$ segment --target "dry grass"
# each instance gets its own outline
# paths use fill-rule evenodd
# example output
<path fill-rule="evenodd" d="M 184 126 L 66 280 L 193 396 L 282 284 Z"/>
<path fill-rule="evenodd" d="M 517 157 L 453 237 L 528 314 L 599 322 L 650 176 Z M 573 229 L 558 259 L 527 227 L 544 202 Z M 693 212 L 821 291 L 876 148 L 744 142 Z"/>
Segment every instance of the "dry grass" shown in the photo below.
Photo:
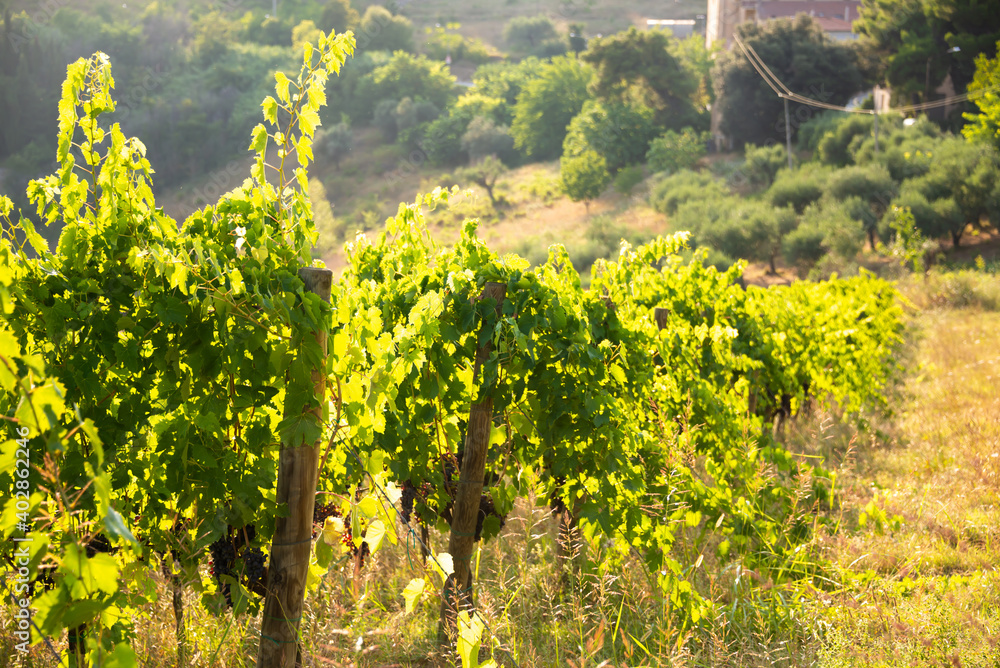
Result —
<path fill-rule="evenodd" d="M 914 370 L 905 383 L 905 398 L 885 441 L 872 440 L 857 446 L 845 465 L 840 512 L 840 531 L 819 544 L 838 571 L 843 587 L 816 600 L 812 613 L 828 630 L 819 665 L 839 666 L 938 665 L 995 666 L 1000 654 L 1000 489 L 1000 357 L 995 346 L 1000 314 L 971 310 L 938 310 L 922 312 L 915 320 Z"/>

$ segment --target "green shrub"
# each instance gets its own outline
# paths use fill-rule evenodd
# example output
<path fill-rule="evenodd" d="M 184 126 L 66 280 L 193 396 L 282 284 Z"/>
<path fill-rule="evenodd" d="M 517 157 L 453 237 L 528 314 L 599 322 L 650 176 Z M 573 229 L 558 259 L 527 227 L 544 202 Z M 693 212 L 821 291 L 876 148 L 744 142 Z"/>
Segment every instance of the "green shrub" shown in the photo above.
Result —
<path fill-rule="evenodd" d="M 562 194 L 560 183 L 559 179 L 551 177 L 540 171 L 534 173 L 531 179 L 524 187 L 525 191 L 530 195 L 543 201 L 546 205 L 550 204 Z"/>
<path fill-rule="evenodd" d="M 611 101 L 591 100 L 585 103 L 580 113 L 573 118 L 568 127 L 563 144 L 563 157 L 572 157 L 591 150 L 603 156 L 607 162 L 608 171 L 614 174 L 623 167 L 643 161 L 656 130 L 653 124 L 653 110 L 643 105 Z"/>
<path fill-rule="evenodd" d="M 319 27 L 327 34 L 333 29 L 338 33 L 356 29 L 360 21 L 360 15 L 351 5 L 350 0 L 327 0 L 323 7 L 318 23 Z"/>
<path fill-rule="evenodd" d="M 394 15 L 385 8 L 379 5 L 370 5 L 360 20 L 356 37 L 358 50 L 379 50 L 393 52 L 399 51 L 414 52 L 413 26 L 410 20 L 403 16 Z"/>
<path fill-rule="evenodd" d="M 826 111 L 816 115 L 804 123 L 799 129 L 797 135 L 797 145 L 799 150 L 811 153 L 816 153 L 820 142 L 826 133 L 835 131 L 839 122 L 845 117 L 841 112 L 831 111 Z"/>
<path fill-rule="evenodd" d="M 702 227 L 714 225 L 740 204 L 742 200 L 737 197 L 724 195 L 717 198 L 692 198 L 679 203 L 669 222 L 669 228 L 672 232 L 687 231 L 695 235 L 693 242 L 697 243 L 698 239 L 697 234 Z"/>
<path fill-rule="evenodd" d="M 462 138 L 467 130 L 471 119 L 461 115 L 451 114 L 439 118 L 428 124 L 423 133 L 422 147 L 430 163 L 435 166 L 454 166 L 468 161 L 468 155 L 462 144 Z"/>
<path fill-rule="evenodd" d="M 810 266 L 820 260 L 827 252 L 824 241 L 826 235 L 824 230 L 813 222 L 799 224 L 801 225 L 784 237 L 782 244 L 782 254 L 788 263 L 802 266 Z"/>
<path fill-rule="evenodd" d="M 341 122 L 326 129 L 322 129 L 315 135 L 314 144 L 314 154 L 323 155 L 332 162 L 338 169 L 342 159 L 350 152 L 353 146 L 353 131 L 347 123 Z"/>
<path fill-rule="evenodd" d="M 439 109 L 447 109 L 455 97 L 455 79 L 443 63 L 427 59 L 425 56 L 415 56 L 398 50 L 385 60 L 378 63 L 374 69 L 359 80 L 354 92 L 354 101 L 359 117 L 353 120 L 360 121 L 370 120 L 379 101 L 389 99 L 401 100 L 406 97 L 416 100 L 425 100 L 433 104 Z"/>
<path fill-rule="evenodd" d="M 834 128 L 825 132 L 817 145 L 819 158 L 824 164 L 841 167 L 853 164 L 853 157 L 849 149 L 852 142 L 857 137 L 866 137 L 873 133 L 873 117 L 869 115 L 852 114 L 838 121 Z"/>
<path fill-rule="evenodd" d="M 787 153 L 785 147 L 779 144 L 774 144 L 770 146 L 756 146 L 749 143 L 745 145 L 743 171 L 745 180 L 752 188 L 761 189 L 769 187 L 773 182 L 778 171 L 787 165 Z"/>
<path fill-rule="evenodd" d="M 504 28 L 503 35 L 504 40 L 513 51 L 521 56 L 532 55 L 544 58 L 565 54 L 568 49 L 568 45 L 564 38 L 559 35 L 552 20 L 542 14 L 533 17 L 522 16 L 516 17 L 507 23 Z"/>
<path fill-rule="evenodd" d="M 861 165 L 873 162 L 880 162 L 887 165 L 894 179 L 911 178 L 905 175 L 907 165 L 899 160 L 900 154 L 910 153 L 912 158 L 916 152 L 926 153 L 933 151 L 943 138 L 940 128 L 933 122 L 922 117 L 909 126 L 903 126 L 901 115 L 879 115 L 879 153 L 875 152 L 874 132 L 869 136 L 858 136 L 853 139 L 848 148 L 854 163 Z M 920 169 L 920 160 L 909 167 Z M 901 170 L 897 175 L 896 169 Z"/>
<path fill-rule="evenodd" d="M 791 209 L 775 209 L 762 202 L 735 200 L 730 207 L 718 206 L 722 214 L 713 220 L 707 216 L 695 223 L 693 231 L 697 243 L 717 250 L 728 256 L 753 261 L 767 262 L 771 273 L 776 273 L 775 259 L 782 249 L 782 239 L 796 227 L 798 220 Z"/>
<path fill-rule="evenodd" d="M 473 76 L 474 89 L 475 93 L 468 92 L 459 99 L 459 104 L 472 93 L 501 101 L 501 105 L 497 112 L 497 122 L 509 125 L 514 121 L 514 109 L 522 88 L 531 80 L 538 77 L 545 65 L 539 58 L 529 57 L 518 63 L 503 62 L 487 63 L 477 68 Z"/>
<path fill-rule="evenodd" d="M 927 237 L 935 239 L 948 235 L 953 229 L 964 222 L 961 212 L 953 197 L 943 197 L 932 201 L 927 198 L 923 189 L 926 184 L 922 179 L 916 179 L 903 184 L 899 196 L 892 201 L 892 206 L 885 212 L 879 231 L 881 236 L 886 233 L 889 221 L 893 218 L 892 207 L 908 208 L 912 213 L 917 229 Z"/>
<path fill-rule="evenodd" d="M 835 201 L 825 198 L 818 203 L 809 206 L 803 214 L 801 225 L 818 229 L 823 232 L 823 245 L 827 251 L 845 259 L 853 259 L 863 248 L 865 236 L 865 224 L 857 219 L 865 205 L 861 198 L 850 198 L 844 201 Z"/>
<path fill-rule="evenodd" d="M 620 170 L 613 180 L 613 186 L 616 192 L 625 195 L 629 195 L 632 191 L 644 178 L 644 172 L 642 167 L 638 165 L 634 165 Z"/>
<path fill-rule="evenodd" d="M 650 204 L 656 211 L 673 216 L 681 205 L 687 201 L 718 200 L 727 198 L 729 194 L 724 184 L 710 175 L 686 170 L 659 179 L 652 187 L 650 197 Z"/>
<path fill-rule="evenodd" d="M 497 126 L 492 119 L 479 116 L 473 119 L 469 124 L 466 131 L 462 136 L 461 143 L 462 148 L 468 153 L 471 162 L 476 162 L 487 156 L 495 156 L 504 162 L 509 163 L 515 159 L 514 142 L 506 126 Z"/>
<path fill-rule="evenodd" d="M 863 224 L 863 229 L 867 234 L 871 247 L 875 249 L 875 237 L 878 223 L 898 193 L 898 187 L 884 166 L 875 164 L 864 166 L 853 166 L 835 171 L 830 177 L 827 188 L 827 193 L 832 200 L 846 204 L 851 216 Z"/>
<path fill-rule="evenodd" d="M 672 173 L 682 169 L 691 169 L 706 153 L 706 143 L 709 137 L 709 133 L 699 133 L 691 128 L 685 128 L 679 133 L 669 130 L 659 137 L 653 140 L 646 155 L 646 159 L 651 170 L 655 172 L 665 172 Z"/>
<path fill-rule="evenodd" d="M 396 141 L 398 134 L 398 129 L 396 121 L 396 110 L 400 102 L 393 99 L 383 99 L 374 107 L 372 124 L 381 131 L 383 137 L 386 142 L 391 143 Z"/>
<path fill-rule="evenodd" d="M 449 56 L 455 61 L 465 61 L 475 64 L 482 64 L 488 62 L 490 58 L 490 54 L 485 44 L 480 39 L 468 38 L 454 32 L 461 26 L 456 23 L 452 23 L 445 26 L 428 27 L 424 30 L 428 35 L 424 45 L 424 50 L 427 56 L 436 60 L 444 60 Z"/>
<path fill-rule="evenodd" d="M 945 308 L 977 308 L 993 311 L 1000 310 L 1000 280 L 994 275 L 978 271 L 966 270 L 951 272 L 944 272 L 931 269 L 924 288 L 930 303 L 935 306 Z"/>
<path fill-rule="evenodd" d="M 803 213 L 807 206 L 819 200 L 824 191 L 822 183 L 824 179 L 828 177 L 828 173 L 820 170 L 798 170 L 790 171 L 786 169 L 779 172 L 774 182 L 766 194 L 769 201 L 776 207 L 792 207 L 799 214 Z"/>
<path fill-rule="evenodd" d="M 589 149 L 577 156 L 563 157 L 560 162 L 560 178 L 563 191 L 575 202 L 584 201 L 588 209 L 590 200 L 594 199 L 600 196 L 611 179 L 604 157 Z"/>

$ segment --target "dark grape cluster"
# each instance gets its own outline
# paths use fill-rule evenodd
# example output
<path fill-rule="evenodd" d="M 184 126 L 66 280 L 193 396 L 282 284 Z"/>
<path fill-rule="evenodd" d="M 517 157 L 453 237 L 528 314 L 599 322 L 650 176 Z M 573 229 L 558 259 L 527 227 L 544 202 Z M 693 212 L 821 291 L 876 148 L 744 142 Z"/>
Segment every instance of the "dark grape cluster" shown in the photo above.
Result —
<path fill-rule="evenodd" d="M 553 514 L 557 515 L 565 512 L 567 508 L 563 499 L 560 494 L 560 490 L 565 483 L 566 482 L 564 477 L 557 477 L 555 480 L 555 488 L 552 492 L 549 498 L 549 504 Z"/>
<path fill-rule="evenodd" d="M 343 544 L 348 550 L 352 557 L 359 558 L 359 566 L 363 567 L 365 558 L 371 553 L 367 542 L 362 541 L 360 546 L 355 545 L 353 538 L 353 533 L 351 527 L 351 517 L 349 513 L 344 519 L 344 530 L 341 536 L 341 540 Z"/>
<path fill-rule="evenodd" d="M 99 553 L 111 553 L 116 551 L 113 547 L 107 536 L 102 533 L 98 533 L 93 535 L 86 545 L 86 550 L 88 558 L 92 558 Z"/>
<path fill-rule="evenodd" d="M 340 505 L 336 503 L 322 504 L 317 502 L 314 506 L 313 521 L 312 537 L 314 540 L 322 529 L 327 518 L 332 517 L 341 517 Z"/>
<path fill-rule="evenodd" d="M 314 506 L 312 538 L 315 539 L 322 528 L 325 522 L 328 517 L 340 517 L 341 515 L 339 504 L 335 503 L 325 504 L 316 503 Z"/>
<path fill-rule="evenodd" d="M 410 481 L 408 480 L 402 484 L 401 503 L 401 517 L 403 522 L 408 525 L 412 516 L 414 503 L 417 491 Z"/>
<path fill-rule="evenodd" d="M 55 584 L 54 576 L 57 569 L 56 565 L 49 563 L 44 563 L 38 565 L 35 578 L 28 583 L 28 598 L 34 598 L 36 591 L 36 586 L 40 586 L 43 591 L 48 591 L 54 588 Z"/>
<path fill-rule="evenodd" d="M 365 562 L 365 558 L 370 555 L 370 550 L 367 542 L 362 541 L 360 548 L 356 548 L 354 555 L 355 554 L 359 559 L 359 567 L 363 567 Z"/>
<path fill-rule="evenodd" d="M 461 469 L 463 452 L 457 454 L 447 453 L 439 457 L 444 481 L 443 488 L 450 500 L 446 506 L 437 513 L 450 525 L 453 520 L 452 512 L 454 500 L 456 498 L 459 484 L 455 479 Z M 408 524 L 413 514 L 414 503 L 416 499 L 426 500 L 433 493 L 429 483 L 425 483 L 418 489 L 408 480 L 402 483 L 401 514 L 404 523 Z M 505 517 L 496 510 L 495 504 L 489 492 L 485 489 L 480 499 L 475 538 L 476 542 L 481 540 L 484 521 L 488 517 L 493 516 L 498 518 L 500 529 L 505 525 Z M 494 475 L 487 473 L 484 485 L 495 483 L 497 479 Z M 417 519 L 419 524 L 424 524 L 418 514 Z"/>
<path fill-rule="evenodd" d="M 351 552 L 352 556 L 357 554 L 358 548 L 354 545 L 350 517 L 349 513 L 344 519 L 344 530 L 341 536 L 341 541 Z"/>
<path fill-rule="evenodd" d="M 266 566 L 267 558 L 263 551 L 257 547 L 248 547 L 242 552 L 243 566 L 244 564 L 243 574 L 246 580 L 248 590 L 260 593 L 266 582 Z"/>
<path fill-rule="evenodd" d="M 232 575 L 232 570 L 236 557 L 236 550 L 232 538 L 227 534 L 211 544 L 209 548 L 211 559 L 210 570 L 212 575 L 220 585 L 228 605 L 232 607 L 230 584 L 221 582 L 221 578 L 226 575 Z"/>
<path fill-rule="evenodd" d="M 316 503 L 314 506 L 313 521 L 314 524 L 322 525 L 328 517 L 340 517 L 340 511 L 339 504 L 335 503 L 325 504 Z"/>

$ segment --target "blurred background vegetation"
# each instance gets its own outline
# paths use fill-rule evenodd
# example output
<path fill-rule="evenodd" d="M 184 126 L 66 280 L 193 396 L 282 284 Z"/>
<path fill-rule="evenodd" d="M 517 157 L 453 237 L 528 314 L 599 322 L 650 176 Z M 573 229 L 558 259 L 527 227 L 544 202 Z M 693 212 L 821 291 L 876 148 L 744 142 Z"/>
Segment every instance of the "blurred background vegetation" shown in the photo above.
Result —
<path fill-rule="evenodd" d="M 478 216 L 489 243 L 539 259 L 552 241 L 567 242 L 584 272 L 593 260 L 616 253 L 620 239 L 639 241 L 664 231 L 689 230 L 721 268 L 741 258 L 753 263 L 747 277 L 762 282 L 877 266 L 895 241 L 895 207 L 909 207 L 930 261 L 970 243 L 992 260 L 1000 208 L 1000 159 L 997 155 L 1000 103 L 988 95 L 921 118 L 882 115 L 878 151 L 872 116 L 826 111 L 796 103 L 789 104 L 793 156 L 786 154 L 784 106 L 739 50 L 707 44 L 699 32 L 683 38 L 645 25 L 646 18 L 701 18 L 708 7 L 699 1 L 614 3 L 608 0 L 485 3 L 324 0 L 140 0 L 125 3 L 76 0 L 0 0 L 0 189 L 29 215 L 25 185 L 54 167 L 56 103 L 67 62 L 101 49 L 113 59 L 119 104 L 115 116 L 127 133 L 142 138 L 154 168 L 158 200 L 179 219 L 241 183 L 248 170 L 247 139 L 275 70 L 292 68 L 298 50 L 320 30 L 355 31 L 359 50 L 331 84 L 310 185 L 320 236 L 318 253 L 336 268 L 342 263 L 341 244 L 360 231 L 373 230 L 419 190 L 458 184 L 471 194 L 450 211 L 433 214 L 437 234 L 447 242 L 463 216 Z M 1000 14 L 972 0 L 863 0 L 854 41 L 835 41 L 808 15 L 738 26 L 738 33 L 790 89 L 835 105 L 861 102 L 874 85 L 890 86 L 895 106 L 935 99 L 932 91 L 947 80 L 959 95 L 1000 85 L 996 55 Z M 725 142 L 709 134 L 713 112 Z"/>

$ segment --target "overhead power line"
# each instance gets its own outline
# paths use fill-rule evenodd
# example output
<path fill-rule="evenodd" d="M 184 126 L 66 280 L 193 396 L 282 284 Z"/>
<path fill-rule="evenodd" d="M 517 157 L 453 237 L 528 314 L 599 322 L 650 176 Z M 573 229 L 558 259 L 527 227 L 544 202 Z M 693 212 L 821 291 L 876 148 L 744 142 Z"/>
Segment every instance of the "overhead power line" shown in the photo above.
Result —
<path fill-rule="evenodd" d="M 770 69 L 763 60 L 750 45 L 743 42 L 739 35 L 733 34 L 734 39 L 756 71 L 778 97 L 806 105 L 831 110 L 872 115 L 877 115 L 876 110 L 853 109 L 816 100 L 791 91 Z M 1000 89 L 999 85 L 919 104 L 890 108 L 887 111 L 903 113 L 931 109 L 966 101 Z"/>

